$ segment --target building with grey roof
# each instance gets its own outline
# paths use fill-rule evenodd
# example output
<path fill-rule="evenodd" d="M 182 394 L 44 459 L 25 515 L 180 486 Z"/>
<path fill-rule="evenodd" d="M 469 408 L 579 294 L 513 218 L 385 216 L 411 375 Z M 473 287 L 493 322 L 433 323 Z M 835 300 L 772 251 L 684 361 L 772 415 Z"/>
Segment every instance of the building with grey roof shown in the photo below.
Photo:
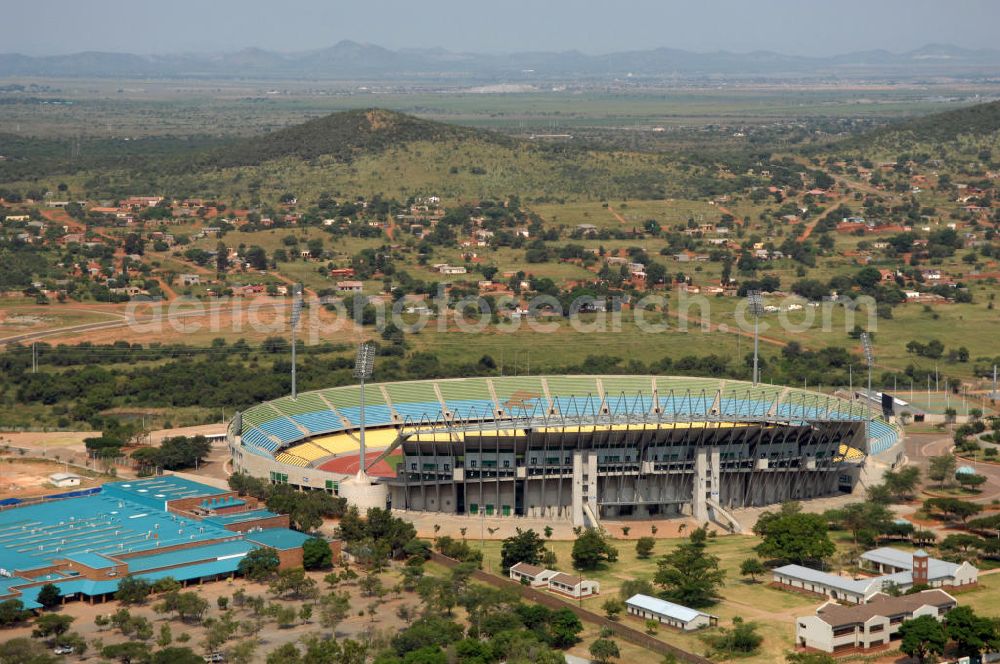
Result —
<path fill-rule="evenodd" d="M 637 593 L 625 601 L 628 614 L 647 620 L 655 620 L 662 624 L 686 631 L 691 631 L 718 624 L 718 617 L 661 599 Z"/>

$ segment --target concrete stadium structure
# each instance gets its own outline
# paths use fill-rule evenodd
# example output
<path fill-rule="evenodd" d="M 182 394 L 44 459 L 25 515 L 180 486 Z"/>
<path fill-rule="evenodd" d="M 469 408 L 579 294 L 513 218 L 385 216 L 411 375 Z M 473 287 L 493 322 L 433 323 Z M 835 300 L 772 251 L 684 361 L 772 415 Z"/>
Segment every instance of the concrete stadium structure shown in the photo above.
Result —
<path fill-rule="evenodd" d="M 595 525 L 602 518 L 636 518 L 690 514 L 701 521 L 732 521 L 726 510 L 823 496 L 853 489 L 867 455 L 892 453 L 901 439 L 897 428 L 879 418 L 871 420 L 869 441 L 864 438 L 867 406 L 816 392 L 736 381 L 662 376 L 527 376 L 523 377 L 467 378 L 373 384 L 367 388 L 366 441 L 369 452 L 364 464 L 372 480 L 359 487 L 356 481 L 361 416 L 359 387 L 349 386 L 304 393 L 253 406 L 232 420 L 228 438 L 235 470 L 273 481 L 341 495 L 362 506 L 389 506 L 400 509 L 474 515 L 529 516 L 570 520 L 576 525 Z"/>
<path fill-rule="evenodd" d="M 234 492 L 172 476 L 161 477 L 105 484 L 99 488 L 55 496 L 36 502 L 5 505 L 0 514 L 0 601 L 19 599 L 28 610 L 41 607 L 36 598 L 44 584 L 54 584 L 64 599 L 106 600 L 117 590 L 120 579 L 131 575 L 153 582 L 168 576 L 185 585 L 234 576 L 242 558 L 254 549 L 269 548 L 276 552 L 282 567 L 302 566 L 302 547 L 308 536 L 289 529 L 289 518 L 260 508 L 255 498 L 241 498 Z"/>
<path fill-rule="evenodd" d="M 738 528 L 727 510 L 823 496 L 852 490 L 868 454 L 892 455 L 900 440 L 898 428 L 878 418 L 871 420 L 868 440 L 864 439 L 869 411 L 863 404 L 797 389 L 716 379 L 619 375 L 611 376 L 542 376 L 448 379 L 367 385 L 366 442 L 369 453 L 364 464 L 372 480 L 359 487 L 355 478 L 359 463 L 360 393 L 356 385 L 319 390 L 260 404 L 238 415 L 230 425 L 228 439 L 236 470 L 277 482 L 339 494 L 362 506 L 388 506 L 401 509 L 473 515 L 528 516 L 570 520 L 575 525 L 595 525 L 603 518 L 636 518 L 690 514 L 701 521 L 726 521 Z"/>

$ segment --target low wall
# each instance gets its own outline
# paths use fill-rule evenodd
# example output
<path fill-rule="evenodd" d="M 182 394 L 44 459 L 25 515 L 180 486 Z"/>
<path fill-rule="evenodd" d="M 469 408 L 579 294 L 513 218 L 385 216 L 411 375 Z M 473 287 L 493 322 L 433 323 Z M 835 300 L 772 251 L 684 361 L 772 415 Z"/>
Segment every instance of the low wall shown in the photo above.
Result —
<path fill-rule="evenodd" d="M 550 594 L 516 582 L 507 578 L 499 577 L 477 569 L 472 575 L 474 580 L 499 588 L 512 589 L 519 593 L 522 598 L 554 610 L 568 609 L 583 621 L 609 628 L 614 634 L 623 640 L 661 655 L 674 655 L 678 660 L 694 664 L 713 664 L 711 660 L 699 655 L 685 651 L 620 622 L 613 621 L 603 616 L 583 608 L 576 604 L 562 600 Z M 432 551 L 431 560 L 452 569 L 459 565 L 459 561 Z"/>

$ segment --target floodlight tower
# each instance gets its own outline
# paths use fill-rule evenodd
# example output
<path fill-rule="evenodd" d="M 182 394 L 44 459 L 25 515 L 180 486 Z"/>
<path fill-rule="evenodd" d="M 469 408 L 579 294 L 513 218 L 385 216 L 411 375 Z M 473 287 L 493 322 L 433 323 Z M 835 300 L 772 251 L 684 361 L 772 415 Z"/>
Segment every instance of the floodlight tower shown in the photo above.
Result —
<path fill-rule="evenodd" d="M 297 344 L 296 329 L 301 317 L 302 303 L 302 287 L 300 283 L 293 286 L 293 297 L 291 317 L 291 395 L 293 399 L 297 399 L 297 381 L 296 368 Z"/>
<path fill-rule="evenodd" d="M 754 319 L 754 344 L 753 367 L 753 384 L 756 388 L 759 382 L 759 371 L 758 367 L 759 347 L 759 318 L 764 314 L 762 294 L 759 290 L 751 290 L 747 292 L 747 299 L 749 306 L 749 310 Z"/>
<path fill-rule="evenodd" d="M 358 473 L 357 477 L 359 481 L 366 479 L 365 409 L 365 381 L 372 376 L 374 363 L 375 349 L 373 344 L 366 342 L 359 346 L 357 353 L 354 371 L 354 377 L 360 380 L 360 426 L 359 430 L 360 448 L 360 456 Z"/>
<path fill-rule="evenodd" d="M 866 419 L 866 437 L 867 439 L 870 432 L 870 423 L 872 418 L 871 405 L 873 396 L 872 391 L 873 350 L 870 336 L 868 332 L 862 332 L 860 336 L 862 344 L 868 372 L 868 380 L 866 396 L 866 402 L 868 409 L 868 416 Z M 869 441 L 866 439 L 866 446 Z"/>

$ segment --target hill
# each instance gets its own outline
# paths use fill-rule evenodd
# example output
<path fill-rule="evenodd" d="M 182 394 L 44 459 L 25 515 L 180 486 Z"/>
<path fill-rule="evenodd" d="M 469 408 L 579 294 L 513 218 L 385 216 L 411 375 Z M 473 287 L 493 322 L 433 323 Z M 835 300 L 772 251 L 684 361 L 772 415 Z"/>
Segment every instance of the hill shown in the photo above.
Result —
<path fill-rule="evenodd" d="M 984 137 L 1000 131 L 1000 100 L 904 121 L 876 131 L 872 137 L 876 139 L 887 139 L 910 140 L 924 142 L 941 142 L 952 141 L 961 136 Z"/>
<path fill-rule="evenodd" d="M 231 144 L 208 152 L 200 163 L 218 168 L 260 165 L 265 162 L 288 158 L 311 160 L 323 156 L 329 157 L 338 162 L 347 163 L 362 155 L 378 154 L 392 147 L 419 141 L 456 141 L 477 140 L 498 145 L 510 146 L 516 141 L 494 133 L 435 122 L 396 112 L 374 108 L 335 113 L 258 137 L 238 140 Z"/>

